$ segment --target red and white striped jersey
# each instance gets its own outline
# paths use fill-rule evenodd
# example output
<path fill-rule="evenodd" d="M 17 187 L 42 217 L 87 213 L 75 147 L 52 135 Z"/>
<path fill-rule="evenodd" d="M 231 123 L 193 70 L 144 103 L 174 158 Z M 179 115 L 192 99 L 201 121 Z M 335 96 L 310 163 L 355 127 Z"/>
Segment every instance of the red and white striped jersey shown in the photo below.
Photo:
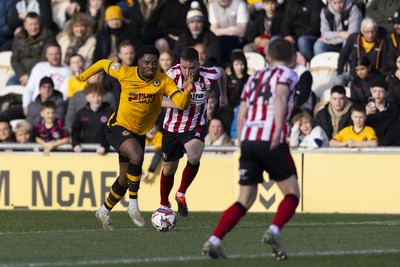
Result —
<path fill-rule="evenodd" d="M 241 100 L 246 102 L 248 109 L 247 115 L 246 115 L 241 134 L 241 141 L 249 140 L 250 141 L 271 141 L 275 125 L 274 116 L 274 106 L 277 84 L 284 84 L 288 86 L 290 91 L 288 99 L 287 98 L 288 103 L 285 118 L 285 122 L 287 121 L 289 114 L 289 110 L 293 101 L 295 89 L 298 79 L 297 74 L 292 70 L 285 66 L 272 66 L 258 71 L 251 76 L 249 78 L 245 85 L 241 96 Z M 282 129 L 280 140 L 280 144 L 286 142 L 285 138 L 287 134 L 286 122 Z"/>
<path fill-rule="evenodd" d="M 194 83 L 194 87 L 191 93 L 191 103 L 188 109 L 183 111 L 176 108 L 167 108 L 166 114 L 164 120 L 164 129 L 170 132 L 179 133 L 190 131 L 199 126 L 206 125 L 207 121 L 207 103 L 209 94 L 214 85 L 221 76 L 221 70 L 217 67 L 206 67 L 200 66 L 198 72 L 199 73 L 198 78 Z M 173 79 L 179 89 L 183 92 L 183 77 L 181 74 L 180 64 L 178 64 L 169 69 L 167 75 Z"/>

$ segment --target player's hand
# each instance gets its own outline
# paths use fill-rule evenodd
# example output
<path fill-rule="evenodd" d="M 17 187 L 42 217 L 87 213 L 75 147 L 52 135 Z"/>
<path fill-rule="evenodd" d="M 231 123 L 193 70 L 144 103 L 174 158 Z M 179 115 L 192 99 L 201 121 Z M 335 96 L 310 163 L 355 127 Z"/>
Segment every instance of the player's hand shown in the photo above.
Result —
<path fill-rule="evenodd" d="M 106 151 L 104 147 L 101 146 L 97 148 L 96 153 L 99 155 L 104 155 Z"/>
<path fill-rule="evenodd" d="M 194 73 L 189 73 L 189 75 L 187 75 L 184 79 L 183 85 L 185 90 L 188 90 L 186 91 L 191 92 L 194 87 L 193 82 L 194 84 Z"/>
<path fill-rule="evenodd" d="M 146 182 L 148 181 L 150 173 L 148 172 L 144 172 L 146 173 L 143 173 L 141 177 L 141 181 Z"/>
<path fill-rule="evenodd" d="M 275 149 L 279 146 L 280 142 L 279 133 L 275 133 L 277 132 L 275 131 L 271 139 L 270 144 L 270 151 L 274 150 Z"/>
<path fill-rule="evenodd" d="M 227 97 L 226 95 L 222 96 L 224 95 L 220 95 L 219 100 L 219 102 L 220 108 L 224 108 L 222 107 L 226 106 L 227 102 L 228 102 Z"/>
<path fill-rule="evenodd" d="M 78 152 L 82 152 L 82 147 L 80 145 L 77 145 L 73 148 L 74 152 L 80 153 Z"/>

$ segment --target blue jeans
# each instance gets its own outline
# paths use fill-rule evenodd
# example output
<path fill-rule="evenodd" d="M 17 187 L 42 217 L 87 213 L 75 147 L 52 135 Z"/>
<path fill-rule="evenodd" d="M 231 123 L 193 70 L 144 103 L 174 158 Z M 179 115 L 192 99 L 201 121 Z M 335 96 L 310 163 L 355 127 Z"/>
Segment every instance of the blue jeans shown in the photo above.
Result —
<path fill-rule="evenodd" d="M 342 48 L 342 44 L 341 43 L 336 45 L 331 45 L 327 44 L 320 40 L 317 40 L 314 44 L 313 50 L 315 55 L 325 52 L 340 52 L 341 48 Z"/>
<path fill-rule="evenodd" d="M 12 76 L 11 79 L 10 77 L 6 84 L 7 86 L 10 85 L 20 85 L 19 79 L 18 76 L 14 75 L 16 76 Z"/>
<path fill-rule="evenodd" d="M 304 56 L 308 63 L 311 59 L 314 55 L 314 50 L 313 48 L 314 44 L 319 37 L 315 36 L 300 36 L 297 42 L 297 47 L 299 52 Z"/>

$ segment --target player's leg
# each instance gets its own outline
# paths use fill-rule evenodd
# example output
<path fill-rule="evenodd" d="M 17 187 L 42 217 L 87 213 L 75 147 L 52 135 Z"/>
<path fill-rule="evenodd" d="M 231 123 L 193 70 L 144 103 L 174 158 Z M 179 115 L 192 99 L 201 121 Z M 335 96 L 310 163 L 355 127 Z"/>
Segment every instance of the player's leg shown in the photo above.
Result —
<path fill-rule="evenodd" d="M 222 248 L 222 240 L 226 234 L 232 230 L 238 223 L 255 201 L 257 194 L 257 184 L 252 185 L 240 185 L 240 192 L 238 200 L 223 213 L 212 235 L 209 239 L 204 245 L 202 251 L 203 255 L 207 255 L 213 258 L 227 258 Z"/>
<path fill-rule="evenodd" d="M 108 195 L 105 201 L 101 207 L 96 213 L 96 217 L 102 222 L 104 229 L 109 230 L 114 230 L 114 225 L 113 225 L 109 216 L 112 209 L 122 198 L 125 195 L 128 188 L 126 175 L 127 175 L 128 164 L 128 160 L 120 156 L 119 163 L 119 175 L 111 187 Z"/>
<path fill-rule="evenodd" d="M 162 140 L 163 166 L 161 174 L 160 183 L 160 205 L 162 206 L 171 207 L 171 203 L 169 201 L 169 195 L 173 187 L 174 183 L 174 176 L 178 167 L 179 161 L 181 157 L 183 157 L 184 151 L 183 153 L 184 147 L 180 141 L 179 134 L 169 132 L 164 130 Z"/>
<path fill-rule="evenodd" d="M 174 176 L 179 164 L 179 158 L 178 160 L 170 161 L 164 161 L 163 164 L 163 169 L 161 173 L 160 184 L 160 205 L 163 206 L 171 208 L 171 204 L 169 201 L 169 196 L 174 184 Z"/>
<path fill-rule="evenodd" d="M 240 190 L 238 200 L 223 213 L 212 235 L 204 245 L 202 253 L 216 259 L 221 258 L 226 258 L 226 257 L 222 249 L 222 240 L 227 233 L 235 227 L 242 217 L 246 214 L 247 210 L 251 207 L 255 200 L 257 195 L 257 184 L 263 181 L 263 175 L 262 177 L 263 170 L 255 160 L 252 154 L 248 153 L 249 149 L 247 147 L 252 144 L 247 143 L 241 145 L 240 168 L 240 178 L 239 182 L 240 186 Z"/>
<path fill-rule="evenodd" d="M 142 168 L 144 152 L 144 139 L 135 135 L 134 137 L 128 139 L 122 143 L 119 149 L 121 154 L 129 159 L 127 171 L 127 181 L 129 192 L 129 200 L 128 213 L 135 224 L 140 227 L 145 227 L 145 221 L 142 215 L 141 215 L 137 199 L 138 195 L 138 191 L 140 187 L 140 180 L 142 172 Z"/>
<path fill-rule="evenodd" d="M 300 195 L 295 165 L 290 153 L 288 146 L 282 143 L 278 148 L 273 151 L 264 163 L 271 179 L 276 181 L 277 185 L 283 194 L 284 198 L 279 205 L 276 213 L 271 224 L 262 237 L 262 241 L 272 247 L 273 255 L 277 260 L 282 260 L 287 258 L 286 253 L 280 241 L 280 233 L 283 227 L 293 216 L 298 205 Z"/>
<path fill-rule="evenodd" d="M 184 150 L 186 151 L 188 160 L 186 165 L 182 173 L 182 177 L 181 181 L 180 186 L 175 196 L 178 206 L 178 211 L 182 216 L 186 217 L 188 214 L 188 207 L 186 201 L 186 192 L 189 187 L 195 178 L 199 169 L 200 164 L 200 160 L 205 146 L 204 144 L 204 140 L 207 130 L 205 126 L 200 126 L 189 132 L 181 135 L 180 140 L 184 145 Z"/>

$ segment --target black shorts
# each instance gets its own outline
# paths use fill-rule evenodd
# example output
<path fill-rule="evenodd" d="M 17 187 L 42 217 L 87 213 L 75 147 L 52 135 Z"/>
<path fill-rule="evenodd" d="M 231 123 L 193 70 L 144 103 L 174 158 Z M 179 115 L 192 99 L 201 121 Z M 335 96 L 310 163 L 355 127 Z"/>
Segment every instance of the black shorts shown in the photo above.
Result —
<path fill-rule="evenodd" d="M 206 126 L 200 126 L 188 132 L 182 133 L 174 133 L 164 130 L 163 131 L 162 145 L 163 159 L 165 162 L 169 162 L 177 160 L 183 157 L 185 150 L 184 145 L 193 139 L 198 139 L 204 143 L 204 139 L 207 133 L 207 129 Z"/>
<path fill-rule="evenodd" d="M 239 162 L 240 176 L 239 184 L 244 185 L 250 185 L 264 182 L 263 181 L 263 173 L 264 171 L 268 172 L 270 180 L 281 181 L 286 179 L 293 175 L 297 175 L 296 168 L 288 146 L 287 144 L 280 144 L 275 150 L 271 151 L 269 150 L 270 142 L 262 141 L 245 141 L 241 143 L 241 154 Z"/>
<path fill-rule="evenodd" d="M 118 152 L 119 158 L 119 162 L 129 162 L 128 158 L 120 154 L 119 149 L 120 145 L 127 140 L 131 138 L 135 138 L 140 144 L 144 151 L 145 145 L 145 140 L 146 136 L 144 134 L 143 136 L 133 133 L 125 128 L 121 126 L 115 125 L 117 126 L 106 126 L 106 138 L 110 145 Z"/>

